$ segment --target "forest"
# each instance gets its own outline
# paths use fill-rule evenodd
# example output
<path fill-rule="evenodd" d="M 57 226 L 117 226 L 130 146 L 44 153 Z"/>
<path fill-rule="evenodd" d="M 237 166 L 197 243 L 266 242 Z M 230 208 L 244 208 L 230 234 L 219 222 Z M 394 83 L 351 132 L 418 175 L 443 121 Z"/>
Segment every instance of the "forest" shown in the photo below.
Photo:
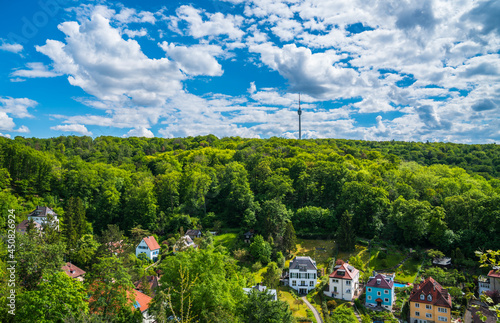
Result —
<path fill-rule="evenodd" d="M 52 255 L 70 253 L 77 263 L 87 269 L 92 267 L 97 282 L 107 274 L 106 268 L 122 268 L 110 258 L 96 264 L 95 257 L 100 256 L 97 240 L 103 245 L 126 236 L 135 244 L 142 231 L 155 234 L 161 242 L 187 229 L 247 231 L 253 230 L 285 255 L 289 253 L 289 235 L 293 229 L 298 237 L 310 239 L 339 239 L 347 217 L 353 223 L 348 236 L 386 241 L 405 247 L 433 248 L 447 254 L 459 253 L 473 265 L 477 260 L 474 253 L 478 250 L 497 249 L 500 244 L 500 150 L 497 144 L 474 145 L 443 143 L 397 142 L 376 142 L 335 139 L 292 140 L 279 138 L 247 139 L 237 137 L 221 138 L 209 136 L 167 139 L 157 138 L 78 137 L 72 136 L 44 139 L 18 137 L 11 139 L 0 137 L 0 227 L 5 235 L 10 209 L 15 209 L 19 223 L 38 205 L 49 206 L 59 215 L 62 222 L 64 246 L 53 244 L 53 249 L 39 253 Z M 217 271 L 240 287 L 236 267 L 217 267 L 216 263 L 230 262 L 225 255 L 206 249 L 191 263 L 180 255 L 177 261 L 182 267 L 203 265 L 203 260 L 212 259 Z M 43 273 L 33 274 L 27 268 L 26 277 L 38 282 Z M 182 272 L 168 265 L 163 270 L 182 277 Z M 27 291 L 37 289 L 28 280 L 21 282 Z M 213 317 L 215 312 L 205 312 L 201 307 L 199 317 Z M 44 238 L 50 243 L 57 241 L 48 234 Z M 235 304 L 228 300 L 224 306 L 235 308 Z M 94 258 L 88 252 L 89 248 L 97 251 Z M 63 277 L 50 277 L 63 284 Z M 19 238 L 26 244 L 38 248 L 33 243 Z M 26 257 L 32 257 L 33 250 L 25 252 Z"/>

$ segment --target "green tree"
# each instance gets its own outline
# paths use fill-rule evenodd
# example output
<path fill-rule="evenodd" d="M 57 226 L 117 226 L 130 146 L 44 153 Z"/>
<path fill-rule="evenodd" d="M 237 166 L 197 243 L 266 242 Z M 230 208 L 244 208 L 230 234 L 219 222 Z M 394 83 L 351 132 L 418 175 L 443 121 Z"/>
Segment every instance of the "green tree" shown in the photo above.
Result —
<path fill-rule="evenodd" d="M 256 235 L 253 241 L 250 245 L 250 252 L 254 259 L 262 263 L 267 264 L 272 259 L 270 259 L 272 251 L 272 248 L 268 242 L 264 240 L 262 236 L 260 235 Z"/>
<path fill-rule="evenodd" d="M 259 292 L 254 289 L 252 289 L 242 305 L 243 309 L 241 314 L 243 322 L 254 323 L 291 323 L 295 321 L 291 311 L 287 303 L 279 300 L 273 300 L 273 295 L 268 292 L 269 291 Z"/>
<path fill-rule="evenodd" d="M 89 311 L 86 292 L 82 283 L 70 277 L 63 272 L 57 272 L 45 275 L 35 290 L 26 291 L 18 295 L 18 302 L 16 310 L 16 322 L 32 322 L 35 317 L 37 322 L 62 322 L 66 316 L 86 315 Z"/>
<path fill-rule="evenodd" d="M 337 231 L 337 242 L 340 250 L 345 251 L 351 251 L 355 249 L 355 245 L 356 237 L 354 229 L 352 216 L 349 211 L 345 211 L 342 216 L 340 220 L 340 224 Z"/>
<path fill-rule="evenodd" d="M 282 271 L 275 262 L 270 262 L 267 266 L 265 271 L 262 276 L 263 280 L 263 284 L 269 288 L 273 289 L 277 288 L 279 284 L 279 280 L 281 276 Z"/>
<path fill-rule="evenodd" d="M 286 255 L 290 255 L 296 248 L 296 235 L 294 227 L 292 221 L 287 221 L 285 225 L 285 228 L 283 236 L 282 248 Z"/>
<path fill-rule="evenodd" d="M 95 240 L 93 235 L 89 234 L 84 234 L 86 235 L 81 236 L 77 244 L 75 252 L 72 253 L 72 258 L 78 265 L 83 267 L 87 267 L 92 259 L 94 259 L 95 254 L 98 249 L 100 244 Z"/>
<path fill-rule="evenodd" d="M 348 307 L 344 304 L 343 304 L 339 306 L 332 312 L 331 317 L 335 323 L 350 323 L 355 322 L 358 320 L 357 319 L 352 308 Z"/>
<path fill-rule="evenodd" d="M 86 229 L 87 227 L 86 223 L 85 210 L 82 200 L 78 197 L 70 197 L 66 206 L 64 214 L 64 220 L 63 233 L 66 238 L 67 245 L 68 249 L 74 249 L 77 245 L 79 238 L 86 233 Z"/>

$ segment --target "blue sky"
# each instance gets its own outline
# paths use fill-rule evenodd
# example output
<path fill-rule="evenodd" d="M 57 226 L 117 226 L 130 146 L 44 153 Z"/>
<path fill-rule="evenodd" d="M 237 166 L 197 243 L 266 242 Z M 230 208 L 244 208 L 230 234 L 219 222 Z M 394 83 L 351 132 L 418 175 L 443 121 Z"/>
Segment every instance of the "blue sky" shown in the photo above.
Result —
<path fill-rule="evenodd" d="M 372 140 L 438 141 L 472 143 L 499 142 L 500 133 L 500 1 L 289 0 L 163 1 L 151 0 L 118 2 L 58 0 L 2 2 L 0 7 L 0 136 L 50 137 L 62 135 L 174 137 L 206 135 L 265 138 L 272 137 L 298 138 L 298 93 L 301 93 L 303 138 L 342 138 Z"/>

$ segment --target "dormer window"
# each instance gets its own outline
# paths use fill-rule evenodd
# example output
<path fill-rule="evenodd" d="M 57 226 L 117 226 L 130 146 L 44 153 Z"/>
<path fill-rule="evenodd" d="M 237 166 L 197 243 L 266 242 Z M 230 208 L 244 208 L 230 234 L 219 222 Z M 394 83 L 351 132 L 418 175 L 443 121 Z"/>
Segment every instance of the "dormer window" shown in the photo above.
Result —
<path fill-rule="evenodd" d="M 420 300 L 424 300 L 425 298 L 424 294 L 421 294 L 420 296 Z"/>
<path fill-rule="evenodd" d="M 432 296 L 430 295 L 428 295 L 427 298 L 428 301 L 432 301 Z"/>

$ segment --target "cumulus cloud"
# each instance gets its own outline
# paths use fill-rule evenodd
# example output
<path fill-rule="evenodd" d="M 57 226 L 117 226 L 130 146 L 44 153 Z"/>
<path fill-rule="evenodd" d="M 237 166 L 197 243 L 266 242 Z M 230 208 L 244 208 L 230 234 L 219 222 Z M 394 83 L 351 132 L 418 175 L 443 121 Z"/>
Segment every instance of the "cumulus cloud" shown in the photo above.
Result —
<path fill-rule="evenodd" d="M 198 75 L 219 76 L 223 74 L 222 67 L 217 61 L 214 56 L 218 56 L 224 53 L 220 46 L 212 45 L 197 45 L 189 46 L 176 45 L 172 43 L 164 42 L 160 44 L 160 46 L 172 60 L 179 64 L 180 69 L 187 74 L 192 75 Z"/>
<path fill-rule="evenodd" d="M 14 43 L 10 43 L 1 38 L 0 39 L 0 50 L 6 51 L 14 53 L 19 53 L 23 51 L 23 46 L 20 44 Z"/>
<path fill-rule="evenodd" d="M 7 113 L 17 118 L 31 118 L 34 116 L 28 112 L 28 109 L 36 107 L 39 104 L 35 101 L 27 98 L 25 98 L 0 97 L 0 111 Z"/>
<path fill-rule="evenodd" d="M 123 136 L 125 137 L 140 137 L 153 138 L 154 136 L 153 132 L 148 129 L 144 127 L 138 127 L 140 128 L 135 128 L 128 131 L 126 135 Z"/>
<path fill-rule="evenodd" d="M 67 132 L 76 133 L 82 135 L 88 136 L 92 136 L 92 132 L 88 131 L 88 130 L 84 125 L 80 124 L 69 124 L 67 125 L 59 125 L 51 127 L 50 128 L 51 130 Z"/>
<path fill-rule="evenodd" d="M 8 116 L 6 112 L 2 111 L 0 111 L 0 130 L 3 131 L 11 131 L 14 129 L 15 125 L 15 124 L 12 118 Z"/>

